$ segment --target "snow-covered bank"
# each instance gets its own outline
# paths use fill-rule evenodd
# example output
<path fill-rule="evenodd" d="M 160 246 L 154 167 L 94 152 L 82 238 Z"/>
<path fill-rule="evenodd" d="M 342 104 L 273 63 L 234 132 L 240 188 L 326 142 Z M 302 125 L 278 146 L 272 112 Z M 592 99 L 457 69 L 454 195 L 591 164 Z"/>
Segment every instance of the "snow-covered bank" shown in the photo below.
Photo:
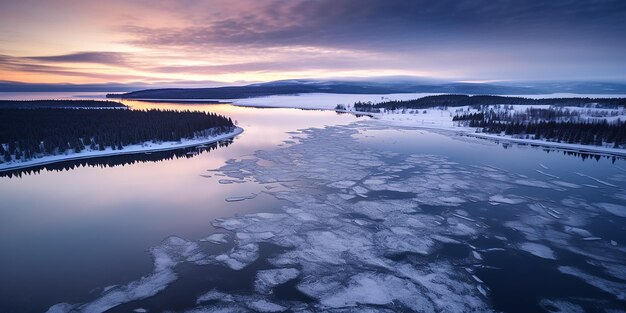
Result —
<path fill-rule="evenodd" d="M 476 133 L 477 128 L 461 126 L 456 126 L 452 119 L 455 114 L 452 110 L 456 110 L 457 108 L 449 109 L 435 109 L 419 110 L 419 113 L 404 114 L 396 113 L 366 113 L 372 116 L 375 122 L 383 124 L 387 126 L 410 127 L 425 129 L 431 129 L 451 131 L 473 137 L 490 140 L 502 141 L 519 144 L 525 144 L 574 151 L 584 153 L 590 153 L 607 155 L 626 156 L 626 149 L 598 146 L 557 142 L 535 139 L 515 138 L 514 136 L 485 133 Z M 346 113 L 357 114 L 363 114 L 363 112 L 349 111 L 345 111 Z M 623 120 L 625 116 L 621 116 Z"/>
<path fill-rule="evenodd" d="M 205 144 L 210 144 L 219 141 L 232 138 L 242 133 L 244 128 L 236 127 L 233 131 L 215 136 L 190 139 L 183 139 L 179 141 L 161 142 L 146 142 L 142 144 L 124 146 L 122 150 L 113 150 L 110 146 L 102 151 L 96 151 L 86 150 L 78 153 L 74 153 L 59 155 L 51 155 L 24 161 L 17 162 L 13 161 L 0 164 L 0 172 L 26 168 L 73 160 L 87 159 L 101 157 L 143 153 L 173 150 L 197 146 Z"/>
<path fill-rule="evenodd" d="M 437 108 L 397 110 L 393 112 L 375 113 L 354 111 L 352 105 L 358 101 L 376 103 L 386 101 L 415 99 L 428 96 L 440 94 L 436 93 L 369 94 L 344 94 L 311 93 L 305 94 L 280 95 L 237 99 L 223 99 L 219 101 L 228 101 L 235 106 L 263 108 L 286 108 L 310 110 L 327 110 L 359 115 L 368 115 L 373 117 L 375 122 L 389 126 L 410 127 L 452 131 L 483 139 L 503 141 L 522 144 L 529 144 L 588 153 L 611 155 L 626 156 L 626 149 L 619 149 L 608 147 L 565 143 L 542 140 L 515 138 L 515 136 L 509 136 L 481 133 L 476 133 L 476 128 L 456 126 L 452 119 L 456 115 L 461 115 L 465 113 L 475 113 L 479 111 L 468 106 L 441 109 Z M 593 107 L 560 106 L 561 109 L 579 113 L 578 119 L 584 121 L 602 121 L 613 122 L 618 119 L 626 120 L 626 109 L 597 108 Z M 626 96 L 622 94 L 584 94 L 559 93 L 555 94 L 523 95 L 510 95 L 534 99 L 579 97 L 584 98 L 618 98 Z M 502 103 L 501 109 L 516 113 L 522 113 L 531 108 L 540 109 L 549 109 L 551 105 L 518 105 L 510 106 Z M 172 102 L 197 101 L 199 99 L 177 99 Z M 346 106 L 347 110 L 335 110 L 338 103 Z M 216 99 L 201 99 L 211 101 Z"/>
<path fill-rule="evenodd" d="M 613 148 L 607 147 L 588 145 L 553 142 L 542 140 L 515 138 L 510 136 L 482 133 L 468 132 L 466 135 L 478 138 L 509 142 L 513 143 L 522 144 L 534 145 L 575 151 L 581 153 L 590 153 L 612 155 L 622 156 L 626 157 L 626 149 Z"/>
<path fill-rule="evenodd" d="M 476 128 L 460 126 L 456 126 L 452 119 L 457 114 L 479 112 L 469 107 L 464 107 L 452 107 L 443 109 L 435 108 L 416 110 L 418 109 L 397 110 L 393 112 L 378 113 L 360 112 L 350 109 L 337 112 L 353 114 L 363 114 L 372 116 L 376 122 L 389 126 L 410 127 L 452 131 L 483 139 L 503 141 L 520 144 L 528 144 L 588 153 L 626 156 L 626 150 L 617 148 L 557 142 L 542 140 L 515 138 L 510 136 L 482 133 L 476 133 Z M 419 94 L 364 95 L 354 94 L 309 94 L 273 96 L 232 100 L 233 105 L 237 106 L 326 110 L 334 110 L 337 104 L 351 105 L 355 102 L 360 101 L 365 102 L 370 101 L 374 103 L 384 101 L 414 99 L 435 94 Z M 619 119 L 626 120 L 626 110 L 622 109 L 590 108 L 578 107 L 562 107 L 571 111 L 579 111 L 581 119 L 590 120 L 605 120 L 611 122 Z M 555 97 L 603 97 L 610 98 L 623 97 L 624 95 L 549 94 L 547 95 L 525 95 L 524 97 L 537 99 Z M 530 108 L 548 109 L 550 105 L 516 105 L 511 108 L 516 112 L 523 112 Z M 616 111 L 617 115 L 609 116 L 610 111 Z"/>

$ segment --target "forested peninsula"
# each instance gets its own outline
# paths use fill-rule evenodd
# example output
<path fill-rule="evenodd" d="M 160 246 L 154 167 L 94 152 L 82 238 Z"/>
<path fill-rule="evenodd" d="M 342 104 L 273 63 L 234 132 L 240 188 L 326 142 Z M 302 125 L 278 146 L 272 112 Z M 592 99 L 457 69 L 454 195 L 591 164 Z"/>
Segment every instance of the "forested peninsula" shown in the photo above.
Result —
<path fill-rule="evenodd" d="M 216 138 L 222 138 L 226 134 L 240 132 L 230 118 L 212 113 L 188 111 L 150 110 L 145 111 L 121 109 L 52 108 L 14 109 L 0 108 L 0 169 L 38 159 L 79 154 L 85 156 L 107 153 L 112 154 L 128 152 L 128 147 L 132 147 L 131 151 L 137 151 L 173 147 L 188 142 L 198 144 Z M 163 142 L 168 142 L 168 146 L 163 146 Z"/>

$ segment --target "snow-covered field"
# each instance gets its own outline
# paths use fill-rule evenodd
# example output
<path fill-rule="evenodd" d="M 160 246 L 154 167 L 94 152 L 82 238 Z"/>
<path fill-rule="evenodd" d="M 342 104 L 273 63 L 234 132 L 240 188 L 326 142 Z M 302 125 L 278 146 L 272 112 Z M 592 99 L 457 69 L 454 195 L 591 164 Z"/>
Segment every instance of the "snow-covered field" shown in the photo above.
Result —
<path fill-rule="evenodd" d="M 120 155 L 144 153 L 172 150 L 208 144 L 235 137 L 243 132 L 242 128 L 237 127 L 232 132 L 221 134 L 216 136 L 188 139 L 184 139 L 174 142 L 146 142 L 142 144 L 124 146 L 122 150 L 113 150 L 110 146 L 103 150 L 99 150 L 93 151 L 88 148 L 78 153 L 70 152 L 63 154 L 53 155 L 36 158 L 26 161 L 13 161 L 0 163 L 0 171 L 6 171 L 66 161 L 102 157 Z"/>

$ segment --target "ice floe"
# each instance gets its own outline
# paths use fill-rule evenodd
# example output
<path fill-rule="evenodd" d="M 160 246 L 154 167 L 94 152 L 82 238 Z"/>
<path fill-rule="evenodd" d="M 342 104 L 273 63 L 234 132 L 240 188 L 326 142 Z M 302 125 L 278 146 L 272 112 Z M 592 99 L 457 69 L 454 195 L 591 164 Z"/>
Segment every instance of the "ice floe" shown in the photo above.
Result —
<path fill-rule="evenodd" d="M 546 259 L 549 259 L 556 260 L 556 256 L 553 250 L 546 246 L 541 244 L 529 242 L 527 242 L 519 244 L 519 249 L 520 249 L 538 257 Z"/>
<path fill-rule="evenodd" d="M 605 240 L 587 241 L 581 239 L 594 237 L 585 227 L 589 220 L 600 213 L 624 210 L 616 204 L 601 203 L 590 205 L 582 198 L 571 196 L 561 200 L 511 194 L 514 187 L 524 186 L 560 190 L 581 186 L 555 179 L 556 175 L 548 174 L 549 181 L 535 180 L 491 165 L 464 166 L 439 155 L 387 153 L 362 146 L 355 137 L 359 132 L 358 127 L 351 125 L 299 130 L 299 140 L 271 151 L 258 151 L 244 159 L 228 161 L 214 174 L 231 183 L 248 181 L 271 186 L 263 192 L 282 201 L 283 205 L 271 213 L 244 214 L 214 220 L 211 224 L 221 232 L 200 240 L 225 245 L 216 255 L 209 255 L 199 250 L 213 245 L 199 245 L 180 239 L 171 239 L 153 250 L 156 265 L 153 273 L 134 282 L 112 288 L 99 299 L 86 304 L 58 304 L 49 309 L 64 312 L 91 307 L 104 310 L 126 302 L 146 298 L 166 288 L 177 276 L 174 267 L 181 262 L 225 266 L 240 273 L 250 273 L 251 290 L 226 291 L 211 289 L 197 297 L 198 307 L 189 312 L 383 312 L 489 312 L 489 287 L 473 271 L 477 268 L 486 268 L 492 254 L 509 252 L 516 248 L 541 258 L 556 260 L 558 252 L 565 250 L 578 254 L 609 275 L 620 280 L 625 269 L 621 266 L 619 246 L 611 246 Z M 590 275 L 572 267 L 558 267 L 561 272 L 588 281 L 592 285 L 623 298 L 623 286 L 614 281 Z M 469 246 L 470 255 L 445 260 L 438 251 L 450 244 Z M 293 286 L 312 301 L 280 300 L 277 295 L 282 284 Z M 494 237 L 489 226 L 495 223 L 509 228 Z M 502 214 L 502 219 L 494 220 L 484 215 L 490 209 Z M 567 308 L 565 303 L 551 298 L 550 307 Z M 481 238 L 492 240 L 488 245 L 470 244 Z M 263 255 L 266 246 L 277 247 L 270 255 Z M 226 198 L 235 201 L 248 199 L 246 195 Z M 500 204 L 494 208 L 486 203 Z"/>
<path fill-rule="evenodd" d="M 235 202 L 240 201 L 253 199 L 257 197 L 257 194 L 253 193 L 252 194 L 240 196 L 233 196 L 225 198 L 225 201 L 228 202 Z"/>
<path fill-rule="evenodd" d="M 198 250 L 198 246 L 196 243 L 187 241 L 181 238 L 172 236 L 166 239 L 161 245 L 154 248 L 151 250 L 154 260 L 154 272 L 137 280 L 124 285 L 117 286 L 105 292 L 102 296 L 91 302 L 79 305 L 57 304 L 50 308 L 49 313 L 56 312 L 73 312 L 74 310 L 87 313 L 96 312 L 103 312 L 124 303 L 149 297 L 154 295 L 165 288 L 171 283 L 177 279 L 177 274 L 173 271 L 173 267 L 179 263 L 185 261 L 194 261 L 202 259 L 204 257 Z"/>
<path fill-rule="evenodd" d="M 626 217 L 626 206 L 612 203 L 595 203 L 594 205 L 611 213 L 617 216 L 624 217 Z"/>
<path fill-rule="evenodd" d="M 540 305 L 546 310 L 550 312 L 557 313 L 585 313 L 586 311 L 580 306 L 576 304 L 569 302 L 561 300 L 552 300 L 544 299 L 540 301 Z"/>
<path fill-rule="evenodd" d="M 216 233 L 214 234 L 213 234 L 204 238 L 200 239 L 201 242 L 209 242 L 217 244 L 221 244 L 229 242 L 228 241 L 228 235 L 226 234 L 220 233 Z"/>
<path fill-rule="evenodd" d="M 203 294 L 198 297 L 196 303 L 203 303 L 209 301 L 221 301 L 230 302 L 234 301 L 234 299 L 232 295 L 221 292 L 214 289 Z"/>
<path fill-rule="evenodd" d="M 601 278 L 584 272 L 574 267 L 566 266 L 559 266 L 558 269 L 561 273 L 573 276 L 579 278 L 587 283 L 605 291 L 612 294 L 621 300 L 626 300 L 626 284 L 612 281 Z"/>
<path fill-rule="evenodd" d="M 500 194 L 496 195 L 494 195 L 490 197 L 489 196 L 489 201 L 493 202 L 509 204 L 517 204 L 525 202 L 525 200 L 519 197 L 515 196 L 504 196 Z"/>
<path fill-rule="evenodd" d="M 279 269 L 275 269 L 265 270 L 258 271 L 256 276 L 255 283 L 255 289 L 258 293 L 265 294 L 269 293 L 274 286 L 284 283 L 295 278 L 300 274 L 299 270 L 292 268 L 283 268 Z"/>
<path fill-rule="evenodd" d="M 235 270 L 239 270 L 243 268 L 253 262 L 258 258 L 258 245 L 253 243 L 249 243 L 244 245 L 238 246 L 232 250 L 227 254 L 222 254 L 215 257 L 215 260 L 225 263 L 229 267 Z"/>

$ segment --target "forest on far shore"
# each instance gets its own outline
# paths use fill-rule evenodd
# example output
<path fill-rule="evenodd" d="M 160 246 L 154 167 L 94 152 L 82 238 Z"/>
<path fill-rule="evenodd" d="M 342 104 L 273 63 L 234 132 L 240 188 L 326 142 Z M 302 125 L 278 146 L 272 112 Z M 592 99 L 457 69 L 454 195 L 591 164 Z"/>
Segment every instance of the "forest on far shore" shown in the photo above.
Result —
<path fill-rule="evenodd" d="M 390 110 L 403 109 L 425 109 L 439 107 L 449 107 L 472 106 L 477 107 L 491 105 L 540 105 L 563 106 L 585 107 L 608 108 L 616 108 L 626 106 L 626 98 L 556 98 L 534 99 L 521 97 L 517 97 L 486 95 L 461 95 L 452 94 L 448 95 L 442 95 L 428 96 L 416 99 L 409 100 L 387 101 L 378 103 L 364 102 L 356 102 L 353 106 L 356 111 L 377 113 L 384 109 Z"/>
<path fill-rule="evenodd" d="M 106 100 L 0 100 L 0 109 L 7 109 L 11 108 L 18 109 L 53 108 L 123 108 L 127 108 L 126 106 L 118 102 Z"/>
<path fill-rule="evenodd" d="M 184 138 L 204 137 L 228 132 L 233 129 L 235 123 L 229 118 L 212 113 L 189 111 L 151 110 L 145 111 L 108 109 L 104 110 L 92 109 L 51 109 L 47 108 L 27 109 L 8 109 L 0 108 L 0 163 L 19 160 L 24 161 L 36 157 L 88 150 L 95 151 L 108 149 L 122 150 L 124 146 L 143 143 L 149 141 L 178 141 Z"/>

